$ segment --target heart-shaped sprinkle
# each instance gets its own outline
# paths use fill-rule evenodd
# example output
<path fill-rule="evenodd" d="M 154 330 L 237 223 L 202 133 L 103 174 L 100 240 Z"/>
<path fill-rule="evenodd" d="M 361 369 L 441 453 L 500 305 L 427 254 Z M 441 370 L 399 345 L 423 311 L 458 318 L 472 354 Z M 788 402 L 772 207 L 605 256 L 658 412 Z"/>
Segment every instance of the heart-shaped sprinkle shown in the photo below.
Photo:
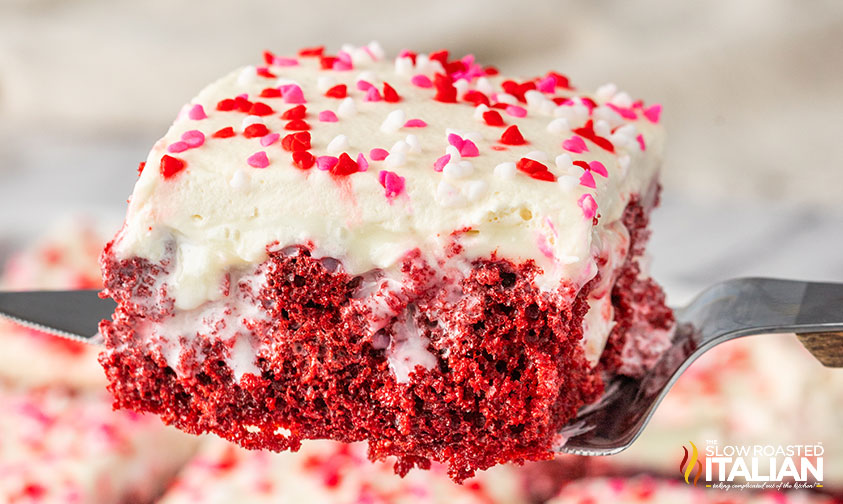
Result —
<path fill-rule="evenodd" d="M 368 170 L 369 164 L 363 153 L 359 153 L 357 157 L 357 162 L 359 169 L 359 171 L 364 172 Z"/>
<path fill-rule="evenodd" d="M 169 179 L 186 168 L 186 163 L 182 160 L 178 158 L 167 155 L 164 155 L 161 159 L 159 169 L 160 174 L 166 179 Z"/>
<path fill-rule="evenodd" d="M 310 152 L 304 151 L 295 151 L 292 155 L 294 165 L 300 169 L 304 170 L 308 170 L 314 165 L 316 160 L 314 156 Z"/>
<path fill-rule="evenodd" d="M 316 166 L 319 170 L 326 171 L 330 171 L 339 161 L 338 157 L 328 156 L 320 156 L 316 158 Z"/>
<path fill-rule="evenodd" d="M 368 88 L 364 101 L 369 102 L 377 102 L 383 100 L 378 89 L 373 86 Z"/>
<path fill-rule="evenodd" d="M 572 136 L 572 137 L 563 141 L 562 144 L 563 149 L 573 153 L 577 153 L 588 152 L 589 149 L 582 138 L 578 136 Z"/>
<path fill-rule="evenodd" d="M 584 194 L 579 198 L 578 202 L 578 206 L 582 209 L 584 217 L 587 219 L 592 219 L 595 217 L 598 207 L 596 202 L 593 197 L 589 194 Z"/>
<path fill-rule="evenodd" d="M 249 165 L 255 168 L 266 168 L 269 164 L 269 159 L 264 151 L 259 151 L 248 157 L 247 162 Z"/>
<path fill-rule="evenodd" d="M 182 141 L 178 141 L 171 144 L 167 147 L 167 151 L 171 153 L 178 153 L 186 151 L 190 148 L 186 142 Z"/>
<path fill-rule="evenodd" d="M 605 166 L 599 161 L 592 161 L 588 163 L 590 171 L 598 174 L 604 177 L 608 177 L 608 172 Z"/>
<path fill-rule="evenodd" d="M 266 147 L 276 142 L 280 138 L 280 134 L 276 133 L 271 133 L 260 138 L 260 142 L 261 146 Z"/>
<path fill-rule="evenodd" d="M 586 187 L 592 188 L 596 188 L 596 184 L 593 176 L 590 171 L 585 171 L 580 178 L 580 184 Z"/>
<path fill-rule="evenodd" d="M 411 79 L 412 84 L 418 87 L 425 88 L 430 88 L 434 86 L 432 82 L 427 76 L 420 74 L 414 75 Z"/>
<path fill-rule="evenodd" d="M 374 148 L 370 150 L 370 158 L 374 161 L 381 161 L 385 159 L 390 153 L 386 150 L 381 148 Z"/>
<path fill-rule="evenodd" d="M 318 120 L 321 122 L 338 122 L 338 118 L 334 112 L 329 110 L 324 110 L 326 111 L 321 111 L 318 115 Z"/>
<path fill-rule="evenodd" d="M 660 115 L 662 110 L 662 106 L 660 104 L 656 104 L 643 110 L 643 114 L 650 122 L 654 123 L 658 123 L 660 119 Z"/>
<path fill-rule="evenodd" d="M 207 118 L 207 116 L 202 105 L 198 104 L 194 104 L 191 108 L 187 116 L 192 120 L 202 120 Z"/>
<path fill-rule="evenodd" d="M 508 105 L 505 110 L 510 116 L 522 118 L 527 115 L 527 110 L 521 106 L 513 105 Z"/>
<path fill-rule="evenodd" d="M 446 164 L 451 160 L 451 154 L 445 154 L 437 159 L 434 163 L 434 171 L 441 172 Z"/>
<path fill-rule="evenodd" d="M 197 130 L 190 130 L 183 133 L 181 137 L 182 141 L 186 143 L 190 148 L 195 148 L 199 147 L 203 145 L 205 141 L 205 135 L 201 131 Z"/>
<path fill-rule="evenodd" d="M 427 123 L 421 119 L 411 119 L 407 121 L 406 121 L 404 125 L 404 127 L 426 127 Z"/>
<path fill-rule="evenodd" d="M 399 195 L 404 191 L 405 185 L 405 178 L 400 176 L 393 172 L 385 170 L 381 170 L 379 173 L 379 182 L 385 189 L 385 194 L 388 199 L 392 199 Z"/>
<path fill-rule="evenodd" d="M 282 90 L 284 102 L 290 104 L 299 104 L 306 103 L 302 89 L 298 85 L 292 84 L 291 85 L 283 86 Z"/>

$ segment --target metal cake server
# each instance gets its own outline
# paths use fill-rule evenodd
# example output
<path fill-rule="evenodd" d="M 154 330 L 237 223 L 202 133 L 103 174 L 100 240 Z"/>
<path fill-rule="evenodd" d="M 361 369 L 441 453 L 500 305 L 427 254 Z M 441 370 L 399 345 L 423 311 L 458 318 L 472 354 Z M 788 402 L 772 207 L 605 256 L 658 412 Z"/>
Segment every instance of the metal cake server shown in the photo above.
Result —
<path fill-rule="evenodd" d="M 110 318 L 116 307 L 116 303 L 109 298 L 103 299 L 99 297 L 99 290 L 76 290 L 74 291 L 46 291 L 0 292 L 0 317 L 5 317 L 23 326 L 76 341 L 97 344 L 101 343 L 98 332 L 98 325 L 101 320 Z"/>
<path fill-rule="evenodd" d="M 843 284 L 757 278 L 745 278 L 725 281 L 706 289 L 687 306 L 675 310 L 677 328 L 672 344 L 650 372 L 641 378 L 615 377 L 606 384 L 606 392 L 599 402 L 582 407 L 577 417 L 561 431 L 568 441 L 558 449 L 566 453 L 585 455 L 608 455 L 620 452 L 632 444 L 645 427 L 658 405 L 684 370 L 704 352 L 720 343 L 743 336 L 779 333 L 797 333 L 801 342 L 824 366 L 843 367 Z M 96 328 L 100 320 L 109 318 L 116 305 L 112 300 L 98 298 L 98 290 L 82 291 L 0 292 L 0 315 L 26 326 L 77 341 L 100 343 Z"/>

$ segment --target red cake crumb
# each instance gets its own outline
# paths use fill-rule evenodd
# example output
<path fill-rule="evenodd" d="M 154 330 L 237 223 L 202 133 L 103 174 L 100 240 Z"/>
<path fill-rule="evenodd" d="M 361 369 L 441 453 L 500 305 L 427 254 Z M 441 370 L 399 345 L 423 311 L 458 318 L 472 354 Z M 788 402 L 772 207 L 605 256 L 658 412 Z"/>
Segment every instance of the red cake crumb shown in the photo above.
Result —
<path fill-rule="evenodd" d="M 244 328 L 259 352 L 256 364 L 261 376 L 246 372 L 239 381 L 226 361 L 232 350 L 212 333 L 193 338 L 181 355 L 180 366 L 191 371 L 177 373 L 158 350 L 154 350 L 135 329 L 173 315 L 173 301 L 158 280 L 168 271 L 168 261 L 154 265 L 143 259 L 116 261 L 109 244 L 102 257 L 107 293 L 120 304 L 112 320 L 100 324 L 108 350 L 100 355 L 117 407 L 157 413 L 167 422 L 191 433 L 211 432 L 251 449 L 298 450 L 302 439 L 325 438 L 348 442 L 368 440 L 371 460 L 397 456 L 396 472 L 402 475 L 415 466 L 428 468 L 432 459 L 447 464 L 451 478 L 460 481 L 495 464 L 552 458 L 559 431 L 583 405 L 595 401 L 603 391 L 601 371 L 617 369 L 617 351 L 632 318 L 625 292 L 649 296 L 653 324 L 669 324 L 672 319 L 658 287 L 637 281 L 637 256 L 643 252 L 648 210 L 633 200 L 623 218 L 632 236 L 631 258 L 623 265 L 614 299 L 616 327 L 604 366 L 590 367 L 580 344 L 588 294 L 597 278 L 578 291 L 564 284 L 555 293 L 540 292 L 533 281 L 540 269 L 531 261 L 518 264 L 494 256 L 474 261 L 469 272 L 457 279 L 443 278 L 415 253 L 403 260 L 404 290 L 388 300 L 392 316 L 374 335 L 368 327 L 375 314 L 365 305 L 352 302 L 366 280 L 346 274 L 338 260 L 313 258 L 307 245 L 272 252 L 260 268 L 268 279 L 260 291 L 245 296 L 266 315 L 265 320 L 247 321 Z M 387 350 L 400 336 L 400 324 L 411 324 L 425 337 L 436 364 L 428 369 L 417 365 L 406 382 L 399 382 L 387 359 Z"/>

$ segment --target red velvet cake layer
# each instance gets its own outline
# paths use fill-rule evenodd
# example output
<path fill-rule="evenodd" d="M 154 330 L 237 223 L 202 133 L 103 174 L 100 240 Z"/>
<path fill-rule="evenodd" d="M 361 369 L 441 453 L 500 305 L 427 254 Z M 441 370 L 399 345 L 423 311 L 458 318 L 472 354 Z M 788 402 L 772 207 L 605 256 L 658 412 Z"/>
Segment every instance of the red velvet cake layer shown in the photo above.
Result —
<path fill-rule="evenodd" d="M 566 285 L 551 293 L 539 291 L 533 281 L 538 269 L 532 262 L 517 264 L 494 256 L 476 261 L 460 276 L 444 275 L 413 254 L 404 260 L 402 292 L 383 299 L 390 317 L 378 323 L 381 328 L 373 332 L 371 324 L 384 315 L 369 304 L 355 302 L 373 279 L 349 276 L 336 260 L 313 258 L 307 246 L 272 251 L 260 269 L 267 279 L 256 293 L 243 286 L 235 289 L 262 312 L 259 320 L 245 320 L 246 339 L 257 352 L 256 373 L 245 372 L 240 379 L 229 364 L 236 350 L 232 341 L 211 334 L 183 335 L 178 370 L 174 370 L 161 350 L 149 345 L 142 327 L 172 317 L 173 307 L 159 278 L 167 272 L 168 264 L 153 265 L 143 259 L 116 262 L 107 247 L 103 260 L 107 292 L 120 303 L 113 320 L 100 325 L 108 349 L 101 357 L 117 407 L 153 412 L 183 430 L 194 433 L 212 432 L 249 448 L 278 450 L 297 449 L 304 438 L 328 438 L 343 441 L 369 440 L 371 459 L 397 455 L 396 473 L 403 474 L 415 466 L 426 468 L 432 459 L 448 464 L 450 476 L 459 482 L 479 470 L 504 462 L 549 459 L 560 440 L 557 433 L 583 405 L 596 400 L 602 392 L 600 366 L 591 368 L 582 349 L 582 319 L 588 309 L 587 297 L 594 280 L 578 291 Z M 617 370 L 625 334 L 643 304 L 627 302 L 627 294 L 645 298 L 650 323 L 666 326 L 672 321 L 657 285 L 638 279 L 636 256 L 642 252 L 648 211 L 633 202 L 624 217 L 632 239 L 631 256 L 621 268 L 613 295 L 616 324 L 604 368 Z M 432 357 L 428 365 L 418 365 L 401 381 L 387 355 L 401 347 L 408 335 L 427 344 L 423 350 Z"/>

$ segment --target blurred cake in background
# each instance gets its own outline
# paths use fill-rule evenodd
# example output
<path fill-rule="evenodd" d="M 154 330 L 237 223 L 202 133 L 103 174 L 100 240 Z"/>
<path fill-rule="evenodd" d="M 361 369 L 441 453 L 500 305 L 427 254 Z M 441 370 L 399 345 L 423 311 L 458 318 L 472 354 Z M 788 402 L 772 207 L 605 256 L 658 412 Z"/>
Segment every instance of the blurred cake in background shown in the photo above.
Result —
<path fill-rule="evenodd" d="M 840 435 L 843 422 L 843 370 L 822 367 L 793 335 L 763 335 L 735 340 L 719 345 L 702 356 L 683 374 L 658 409 L 642 436 L 627 450 L 609 459 L 618 466 L 674 475 L 683 455 L 682 446 L 692 441 L 702 448 L 708 440 L 716 440 L 719 444 L 754 445 L 822 444 L 824 448 L 824 474 L 827 488 L 843 489 L 843 439 Z"/>
<path fill-rule="evenodd" d="M 486 471 L 460 485 L 451 481 L 444 467 L 435 464 L 430 471 L 412 471 L 402 479 L 395 475 L 391 463 L 371 462 L 367 459 L 365 443 L 347 444 L 324 440 L 304 442 L 300 451 L 295 453 L 284 452 L 248 451 L 216 438 L 206 440 L 201 451 L 180 474 L 160 502 L 164 504 L 208 504 L 225 503 L 254 504 L 314 502 L 331 503 L 433 503 L 462 504 L 521 503 L 527 502 L 518 470 L 509 466 L 499 466 Z"/>
<path fill-rule="evenodd" d="M 99 272 L 98 257 L 105 242 L 93 222 L 77 217 L 58 222 L 36 242 L 13 255 L 3 266 L 0 278 L 0 290 L 73 289 L 101 289 L 101 276 Z M 29 386 L 58 384 L 68 387 L 105 389 L 104 375 L 96 360 L 99 348 L 30 330 L 0 319 L 0 382 Z"/>
<path fill-rule="evenodd" d="M 802 503 L 831 504 L 836 501 L 830 497 L 808 491 L 795 490 L 783 494 L 775 491 L 759 493 L 735 490 L 731 491 L 716 490 L 688 485 L 678 479 L 672 480 L 663 480 L 646 476 L 634 478 L 595 478 L 579 480 L 566 485 L 554 499 L 550 500 L 547 504 L 585 504 L 626 503 L 643 504 L 647 503 L 684 504 L 795 504 Z"/>
<path fill-rule="evenodd" d="M 0 386 L 0 502 L 13 503 L 48 502 L 90 504 L 151 502 L 163 489 L 169 479 L 187 459 L 195 448 L 195 439 L 171 428 L 165 428 L 156 417 L 112 411 L 111 400 L 106 393 L 75 393 L 53 389 L 16 390 Z"/>

